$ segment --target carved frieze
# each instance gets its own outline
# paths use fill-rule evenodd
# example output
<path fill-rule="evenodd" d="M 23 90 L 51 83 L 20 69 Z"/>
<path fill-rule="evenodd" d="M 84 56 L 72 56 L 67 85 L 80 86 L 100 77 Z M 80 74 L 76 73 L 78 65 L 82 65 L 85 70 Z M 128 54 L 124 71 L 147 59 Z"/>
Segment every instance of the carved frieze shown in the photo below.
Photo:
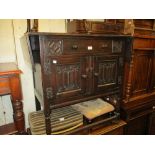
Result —
<path fill-rule="evenodd" d="M 62 54 L 62 40 L 52 39 L 50 41 L 49 39 L 46 43 L 47 54 L 46 52 L 47 56 L 59 55 Z"/>

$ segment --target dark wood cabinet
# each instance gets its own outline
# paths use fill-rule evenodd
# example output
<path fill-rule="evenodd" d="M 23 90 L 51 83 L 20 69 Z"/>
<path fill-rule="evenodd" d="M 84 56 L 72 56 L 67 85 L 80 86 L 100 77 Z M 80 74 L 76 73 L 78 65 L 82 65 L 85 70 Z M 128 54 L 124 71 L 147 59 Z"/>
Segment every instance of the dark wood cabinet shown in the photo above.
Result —
<path fill-rule="evenodd" d="M 134 35 L 133 38 L 133 46 L 131 56 L 129 62 L 126 62 L 125 78 L 124 85 L 124 98 L 122 106 L 122 115 L 128 123 L 127 128 L 127 133 L 125 134 L 150 134 L 149 129 L 151 125 L 149 120 L 152 115 L 153 109 L 155 105 L 155 94 L 154 83 L 155 75 L 154 77 L 155 65 L 154 67 L 155 60 L 155 56 L 154 52 L 155 46 L 155 38 L 154 36 L 146 35 Z M 154 129 L 151 126 L 152 130 Z"/>
<path fill-rule="evenodd" d="M 133 37 L 121 35 L 104 35 L 90 34 L 92 35 L 84 34 L 70 34 L 38 33 L 28 33 L 23 37 L 23 45 L 28 45 L 34 70 L 34 79 L 36 96 L 38 100 L 43 101 L 43 107 L 45 116 L 46 126 L 46 133 L 51 134 L 50 117 L 53 108 L 57 108 L 93 99 L 99 98 L 99 97 L 109 102 L 114 105 L 117 115 L 107 119 L 108 122 L 117 117 L 120 110 L 120 105 L 122 94 L 122 90 L 124 66 L 124 62 L 128 54 L 131 53 L 129 46 Z M 81 133 L 100 124 L 97 122 L 85 126 L 72 132 L 72 134 L 77 133 Z M 38 86 L 41 85 L 39 88 L 43 87 L 43 98 L 39 100 L 39 91 Z M 39 66 L 41 71 L 41 76 L 40 80 L 37 80 L 38 75 L 37 72 L 38 71 L 37 66 Z M 103 124 L 106 119 L 98 122 Z M 26 39 L 27 42 L 24 41 Z"/>

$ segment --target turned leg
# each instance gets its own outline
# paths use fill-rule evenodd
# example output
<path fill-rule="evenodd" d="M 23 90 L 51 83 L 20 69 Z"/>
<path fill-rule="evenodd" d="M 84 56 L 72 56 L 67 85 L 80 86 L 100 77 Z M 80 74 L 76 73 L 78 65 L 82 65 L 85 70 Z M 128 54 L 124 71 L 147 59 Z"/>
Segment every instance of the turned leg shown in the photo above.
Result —
<path fill-rule="evenodd" d="M 51 135 L 51 126 L 50 115 L 45 115 L 45 121 L 46 129 L 46 133 L 47 135 Z"/>
<path fill-rule="evenodd" d="M 16 125 L 17 129 L 20 135 L 21 134 L 25 132 L 25 127 L 24 116 L 23 109 L 23 105 L 21 101 L 16 100 L 16 101 L 12 103 L 13 105 L 13 115 L 14 121 Z"/>
<path fill-rule="evenodd" d="M 12 76 L 10 79 L 10 80 L 11 96 L 13 109 L 13 113 L 14 121 L 15 123 L 19 134 L 25 133 L 25 123 L 23 109 L 22 97 L 21 88 L 20 80 L 19 75 L 14 75 L 16 76 Z"/>

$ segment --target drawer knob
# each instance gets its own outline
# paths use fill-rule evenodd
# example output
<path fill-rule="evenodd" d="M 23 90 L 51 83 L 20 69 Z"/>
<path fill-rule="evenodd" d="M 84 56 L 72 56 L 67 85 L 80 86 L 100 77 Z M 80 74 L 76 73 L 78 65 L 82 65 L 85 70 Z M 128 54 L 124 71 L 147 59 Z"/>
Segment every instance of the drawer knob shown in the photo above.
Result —
<path fill-rule="evenodd" d="M 109 46 L 106 44 L 102 44 L 101 48 L 104 49 L 102 48 L 107 48 Z"/>
<path fill-rule="evenodd" d="M 86 79 L 87 77 L 87 75 L 82 75 L 82 78 Z"/>
<path fill-rule="evenodd" d="M 98 77 L 99 75 L 99 73 L 94 73 L 94 76 Z"/>
<path fill-rule="evenodd" d="M 155 106 L 153 106 L 152 109 L 155 110 Z"/>
<path fill-rule="evenodd" d="M 78 46 L 76 45 L 72 45 L 72 49 L 78 49 Z"/>
<path fill-rule="evenodd" d="M 52 60 L 53 64 L 57 64 L 57 60 L 53 60 L 53 62 Z"/>
<path fill-rule="evenodd" d="M 92 47 L 91 45 L 86 48 L 89 50 L 93 50 L 93 45 Z"/>

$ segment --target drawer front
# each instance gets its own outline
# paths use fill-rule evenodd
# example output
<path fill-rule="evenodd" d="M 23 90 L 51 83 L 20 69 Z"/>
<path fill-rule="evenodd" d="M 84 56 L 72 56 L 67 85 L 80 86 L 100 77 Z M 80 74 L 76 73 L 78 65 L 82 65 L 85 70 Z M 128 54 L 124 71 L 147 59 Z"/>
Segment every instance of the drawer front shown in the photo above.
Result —
<path fill-rule="evenodd" d="M 134 39 L 133 47 L 134 49 L 141 48 L 155 48 L 155 39 L 141 38 L 138 38 Z"/>
<path fill-rule="evenodd" d="M 116 54 L 122 53 L 123 49 L 123 41 L 121 40 L 104 39 L 91 39 L 93 40 L 87 39 L 79 39 L 81 38 L 75 39 L 71 39 L 71 38 L 69 39 L 64 39 L 63 42 L 63 52 L 66 53 L 70 53 L 70 52 L 74 53 L 83 52 L 103 52 L 111 54 L 115 53 Z"/>
<path fill-rule="evenodd" d="M 94 50 L 97 52 L 102 52 L 100 51 L 105 52 L 112 52 L 112 40 L 94 40 L 93 43 Z"/>
<path fill-rule="evenodd" d="M 130 119 L 134 119 L 144 115 L 146 115 L 152 112 L 154 108 L 154 103 L 155 105 L 154 101 L 150 102 L 146 102 L 144 105 L 136 107 L 137 108 L 132 109 L 129 113 L 129 117 Z"/>
<path fill-rule="evenodd" d="M 64 39 L 63 42 L 63 49 L 64 53 L 68 53 L 72 52 L 73 53 L 82 52 L 93 51 L 94 49 L 93 50 L 92 40 L 90 39 L 84 39 L 76 38 L 78 39 L 74 38 L 73 39 L 71 38 L 66 38 L 68 39 Z"/>
<path fill-rule="evenodd" d="M 50 56 L 57 56 L 65 54 L 69 54 L 90 53 L 96 53 L 100 52 L 107 54 L 116 54 L 118 55 L 122 53 L 123 52 L 124 42 L 123 40 L 119 39 L 120 40 L 113 38 L 107 38 L 95 37 L 91 38 L 87 37 L 83 38 L 85 37 L 44 37 L 39 40 L 43 41 L 43 45 L 41 45 L 41 48 L 43 48 L 45 53 L 47 53 L 49 57 Z"/>
<path fill-rule="evenodd" d="M 9 79 L 7 78 L 0 78 L 0 95 L 4 95 L 5 94 L 10 93 Z"/>

